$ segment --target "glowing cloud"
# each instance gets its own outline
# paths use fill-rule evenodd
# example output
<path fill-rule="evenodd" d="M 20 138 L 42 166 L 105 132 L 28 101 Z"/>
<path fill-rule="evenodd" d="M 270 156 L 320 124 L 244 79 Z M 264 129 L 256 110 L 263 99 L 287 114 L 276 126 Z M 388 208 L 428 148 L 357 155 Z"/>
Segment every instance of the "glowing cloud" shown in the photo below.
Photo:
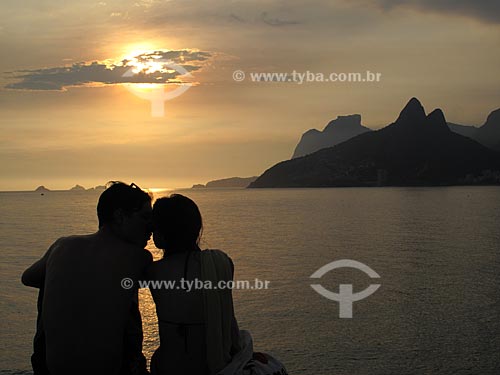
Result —
<path fill-rule="evenodd" d="M 212 53 L 192 50 L 156 50 L 156 51 L 140 53 L 117 62 L 112 60 L 75 63 L 70 66 L 66 66 L 17 71 L 12 73 L 12 79 L 16 81 L 7 85 L 7 89 L 26 90 L 64 90 L 68 87 L 87 86 L 96 86 L 131 83 L 142 84 L 157 84 L 182 83 L 183 74 L 169 67 L 173 64 L 179 65 L 187 72 L 198 71 L 203 67 L 203 63 L 211 57 Z"/>

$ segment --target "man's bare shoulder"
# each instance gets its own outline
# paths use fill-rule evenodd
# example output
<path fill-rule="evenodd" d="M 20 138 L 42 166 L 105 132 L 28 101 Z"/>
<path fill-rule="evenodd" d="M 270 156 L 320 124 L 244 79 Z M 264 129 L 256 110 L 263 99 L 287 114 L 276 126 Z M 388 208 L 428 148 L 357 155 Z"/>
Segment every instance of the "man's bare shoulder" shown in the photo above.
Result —
<path fill-rule="evenodd" d="M 145 267 L 150 265 L 153 261 L 153 257 L 150 251 L 134 244 L 123 241 L 120 239 L 112 237 L 114 238 L 106 238 L 110 241 L 106 244 L 118 250 L 121 254 L 125 255 L 134 262 L 137 262 L 141 267 Z"/>
<path fill-rule="evenodd" d="M 61 237 L 54 242 L 49 249 L 48 254 L 48 260 L 52 260 L 66 254 L 74 253 L 74 250 L 78 250 L 83 249 L 89 247 L 95 237 L 95 233 L 90 235 L 73 235 Z"/>
<path fill-rule="evenodd" d="M 54 242 L 51 246 L 51 251 L 54 252 L 69 248 L 79 248 L 84 247 L 89 245 L 96 240 L 96 234 L 90 234 L 88 235 L 73 235 L 61 237 Z"/>

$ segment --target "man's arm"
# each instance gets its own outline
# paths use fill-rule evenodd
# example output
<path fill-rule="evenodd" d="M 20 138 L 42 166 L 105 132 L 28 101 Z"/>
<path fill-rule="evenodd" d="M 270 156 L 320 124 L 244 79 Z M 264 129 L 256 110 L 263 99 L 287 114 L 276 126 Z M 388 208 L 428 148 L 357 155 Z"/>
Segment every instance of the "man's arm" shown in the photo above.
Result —
<path fill-rule="evenodd" d="M 39 288 L 43 287 L 44 282 L 45 278 L 46 264 L 52 250 L 57 242 L 57 240 L 47 251 L 42 258 L 37 261 L 27 269 L 26 269 L 22 275 L 21 280 L 24 285 L 31 287 Z"/>
<path fill-rule="evenodd" d="M 147 361 L 142 351 L 143 337 L 142 320 L 139 307 L 138 292 L 139 284 L 134 292 L 129 315 L 125 329 L 124 340 L 124 348 L 122 364 L 122 369 L 119 375 L 149 375 L 149 371 L 147 369 Z M 152 255 L 149 251 L 144 249 L 141 255 L 142 268 L 141 279 L 145 279 L 147 270 L 153 261 Z"/>
<path fill-rule="evenodd" d="M 141 280 L 147 280 L 149 276 L 148 277 L 149 267 L 152 265 L 153 261 L 153 257 L 150 251 L 145 249 L 144 249 L 142 254 L 142 258 L 141 260 L 143 265 L 142 272 L 141 277 L 140 275 Z"/>

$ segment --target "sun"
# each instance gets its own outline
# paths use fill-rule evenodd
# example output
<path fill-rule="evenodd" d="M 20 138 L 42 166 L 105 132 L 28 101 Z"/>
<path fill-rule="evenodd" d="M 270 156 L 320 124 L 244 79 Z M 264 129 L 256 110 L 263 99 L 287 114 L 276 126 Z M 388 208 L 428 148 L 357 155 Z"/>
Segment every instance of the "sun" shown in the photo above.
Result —
<path fill-rule="evenodd" d="M 162 76 L 168 76 L 176 72 L 183 71 L 181 75 L 189 75 L 187 71 L 180 66 L 170 61 L 166 61 L 163 54 L 170 50 L 156 48 L 148 49 L 146 45 L 141 45 L 141 48 L 135 46 L 129 48 L 129 52 L 123 57 L 122 62 L 125 66 L 131 68 L 131 72 L 134 74 L 142 74 L 148 76 L 155 75 L 159 81 Z M 164 83 L 166 82 L 150 82 L 147 84 L 155 84 Z"/>
<path fill-rule="evenodd" d="M 170 60 L 166 60 L 166 56 L 169 56 L 169 49 L 155 47 L 153 44 L 134 44 L 127 47 L 120 61 L 121 66 L 127 70 L 123 77 L 131 77 L 129 82 L 123 82 L 123 84 L 128 90 L 133 92 L 136 96 L 144 98 L 150 97 L 154 93 L 158 94 L 160 89 L 163 95 L 178 96 L 180 91 L 184 91 L 191 86 L 197 85 L 189 71 L 180 64 Z"/>
<path fill-rule="evenodd" d="M 155 54 L 154 50 L 135 50 L 123 59 L 127 61 L 126 66 L 132 67 L 132 72 L 136 74 L 141 72 L 145 74 L 150 74 L 158 72 L 164 72 L 165 70 L 163 61 L 159 61 L 162 56 Z"/>

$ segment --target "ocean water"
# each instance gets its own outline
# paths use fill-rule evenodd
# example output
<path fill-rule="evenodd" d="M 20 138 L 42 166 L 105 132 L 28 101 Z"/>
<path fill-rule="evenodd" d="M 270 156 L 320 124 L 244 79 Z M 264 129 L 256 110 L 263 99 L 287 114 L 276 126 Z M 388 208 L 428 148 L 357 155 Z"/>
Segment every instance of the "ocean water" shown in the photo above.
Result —
<path fill-rule="evenodd" d="M 449 187 L 435 188 L 258 189 L 185 190 L 181 192 L 199 203 L 205 225 L 202 247 L 224 249 L 234 260 L 237 280 L 269 280 L 268 290 L 234 290 L 236 315 L 241 328 L 252 331 L 255 350 L 272 353 L 286 365 L 290 374 L 360 375 L 377 374 L 500 374 L 500 189 L 496 187 Z M 32 337 L 35 329 L 36 309 L 36 291 L 21 284 L 20 277 L 24 269 L 41 257 L 51 243 L 60 236 L 93 232 L 97 226 L 95 211 L 98 192 L 53 192 L 45 194 L 20 193 L 0 193 L 0 283 L 0 374 L 29 374 Z M 379 274 L 380 289 L 368 298 L 354 303 L 353 319 L 340 319 L 338 304 L 316 293 L 309 285 L 318 282 L 309 277 L 321 266 L 338 259 L 352 259 L 365 263 Z M 345 268 L 329 272 L 319 281 L 325 288 L 337 292 L 340 284 L 353 284 L 354 292 L 363 290 L 374 281 L 361 271 Z M 141 290 L 141 306 L 145 334 L 144 351 L 149 358 L 158 344 L 154 305 L 147 290 Z M 147 247 L 158 258 L 160 254 L 151 242 Z"/>

